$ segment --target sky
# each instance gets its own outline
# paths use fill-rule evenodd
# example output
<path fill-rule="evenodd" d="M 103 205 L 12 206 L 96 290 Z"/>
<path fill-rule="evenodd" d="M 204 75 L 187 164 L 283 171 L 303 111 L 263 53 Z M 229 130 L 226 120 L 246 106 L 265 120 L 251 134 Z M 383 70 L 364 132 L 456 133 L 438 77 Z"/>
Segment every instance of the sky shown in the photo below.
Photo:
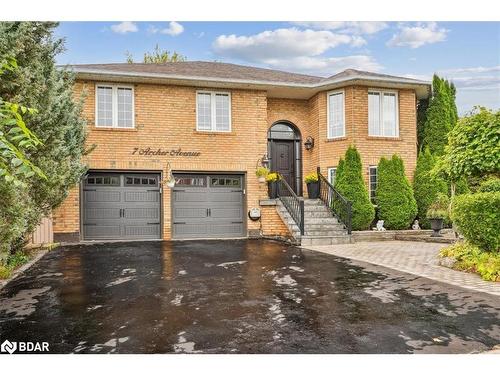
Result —
<path fill-rule="evenodd" d="M 56 36 L 65 38 L 66 51 L 58 56 L 58 64 L 75 64 L 125 62 L 125 55 L 128 50 L 136 62 L 141 62 L 144 52 L 153 50 L 157 43 L 164 50 L 179 52 L 191 61 L 216 61 L 248 65 L 327 77 L 350 68 L 427 80 L 431 80 L 434 73 L 452 80 L 457 88 L 457 105 L 461 116 L 471 110 L 476 104 L 493 109 L 500 109 L 500 22 L 262 22 L 123 22 L 62 22 L 56 32 Z"/>

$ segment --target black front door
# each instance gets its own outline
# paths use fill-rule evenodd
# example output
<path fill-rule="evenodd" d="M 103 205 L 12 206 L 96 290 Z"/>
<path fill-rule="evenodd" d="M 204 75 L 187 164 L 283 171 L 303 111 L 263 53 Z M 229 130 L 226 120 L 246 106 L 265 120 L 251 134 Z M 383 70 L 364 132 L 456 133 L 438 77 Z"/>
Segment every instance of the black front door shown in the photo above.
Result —
<path fill-rule="evenodd" d="M 272 142 L 271 169 L 273 172 L 277 172 L 283 176 L 286 181 L 292 188 L 296 193 L 296 188 L 294 166 L 294 141 L 289 141 L 276 140 Z"/>

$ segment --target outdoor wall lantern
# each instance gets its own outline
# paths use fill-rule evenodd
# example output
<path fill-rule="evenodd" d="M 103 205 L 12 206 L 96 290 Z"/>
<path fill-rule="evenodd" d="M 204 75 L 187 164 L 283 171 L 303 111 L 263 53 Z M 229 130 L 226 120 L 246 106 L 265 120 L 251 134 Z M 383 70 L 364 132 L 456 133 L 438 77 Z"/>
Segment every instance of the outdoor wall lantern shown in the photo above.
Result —
<path fill-rule="evenodd" d="M 304 141 L 304 146 L 306 150 L 311 150 L 314 146 L 314 138 L 310 136 L 309 135 L 306 139 L 305 143 Z"/>
<path fill-rule="evenodd" d="M 172 188 L 174 187 L 176 182 L 174 177 L 171 171 L 171 167 L 170 163 L 167 162 L 167 171 L 166 175 L 165 182 L 168 188 Z"/>
<path fill-rule="evenodd" d="M 259 159 L 262 166 L 262 167 L 267 168 L 269 168 L 270 161 L 268 157 L 267 153 L 266 153 Z"/>

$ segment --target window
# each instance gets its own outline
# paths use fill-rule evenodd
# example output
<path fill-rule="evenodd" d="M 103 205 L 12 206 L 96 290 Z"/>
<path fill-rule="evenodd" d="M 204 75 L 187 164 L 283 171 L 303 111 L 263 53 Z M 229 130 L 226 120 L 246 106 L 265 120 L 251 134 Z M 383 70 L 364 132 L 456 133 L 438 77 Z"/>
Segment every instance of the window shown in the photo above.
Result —
<path fill-rule="evenodd" d="M 125 185 L 128 186 L 156 186 L 157 184 L 157 178 L 155 177 L 141 176 L 126 176 L 125 179 Z"/>
<path fill-rule="evenodd" d="M 114 186 L 118 186 L 120 185 L 120 181 L 118 176 L 108 176 L 102 175 L 100 176 L 94 175 L 87 177 L 86 181 L 86 185 L 103 185 Z"/>
<path fill-rule="evenodd" d="M 375 203 L 376 198 L 377 178 L 377 167 L 375 166 L 370 166 L 369 169 L 369 188 L 370 198 L 373 204 L 374 203 Z"/>
<path fill-rule="evenodd" d="M 231 132 L 231 118 L 230 97 L 230 93 L 198 91 L 197 94 L 197 131 Z"/>
<path fill-rule="evenodd" d="M 329 183 L 333 186 L 335 186 L 336 169 L 338 168 L 334 167 L 330 167 L 332 168 L 328 168 L 328 179 Z"/>
<path fill-rule="evenodd" d="M 210 183 L 211 187 L 240 187 L 241 185 L 241 179 L 238 177 L 212 177 Z"/>
<path fill-rule="evenodd" d="M 176 182 L 176 186 L 187 186 L 198 187 L 202 187 L 206 186 L 206 177 L 204 176 L 177 176 L 176 174 L 175 178 Z"/>
<path fill-rule="evenodd" d="M 382 91 L 374 91 L 370 90 L 368 94 L 368 132 L 369 136 L 398 137 L 399 135 L 398 112 L 398 101 L 396 92 Z"/>
<path fill-rule="evenodd" d="M 96 127 L 134 128 L 134 92 L 133 87 L 129 86 L 116 85 L 98 84 L 96 87 Z"/>
<path fill-rule="evenodd" d="M 344 94 L 343 91 L 338 91 L 334 92 L 330 92 L 328 95 L 327 109 L 328 123 L 328 132 L 327 137 L 330 139 L 337 138 L 345 136 Z"/>

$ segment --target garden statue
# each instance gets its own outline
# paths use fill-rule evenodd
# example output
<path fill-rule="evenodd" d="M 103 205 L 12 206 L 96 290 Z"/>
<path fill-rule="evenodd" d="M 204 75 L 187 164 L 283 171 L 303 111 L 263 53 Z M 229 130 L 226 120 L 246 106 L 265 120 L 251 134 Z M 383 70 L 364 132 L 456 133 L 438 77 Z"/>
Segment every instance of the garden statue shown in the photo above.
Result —
<path fill-rule="evenodd" d="M 419 222 L 416 218 L 412 226 L 413 231 L 414 230 L 419 230 L 421 229 L 419 225 Z"/>
<path fill-rule="evenodd" d="M 373 230 L 380 231 L 386 231 L 386 228 L 384 228 L 384 220 L 378 220 L 376 224 L 376 228 L 373 228 Z"/>

